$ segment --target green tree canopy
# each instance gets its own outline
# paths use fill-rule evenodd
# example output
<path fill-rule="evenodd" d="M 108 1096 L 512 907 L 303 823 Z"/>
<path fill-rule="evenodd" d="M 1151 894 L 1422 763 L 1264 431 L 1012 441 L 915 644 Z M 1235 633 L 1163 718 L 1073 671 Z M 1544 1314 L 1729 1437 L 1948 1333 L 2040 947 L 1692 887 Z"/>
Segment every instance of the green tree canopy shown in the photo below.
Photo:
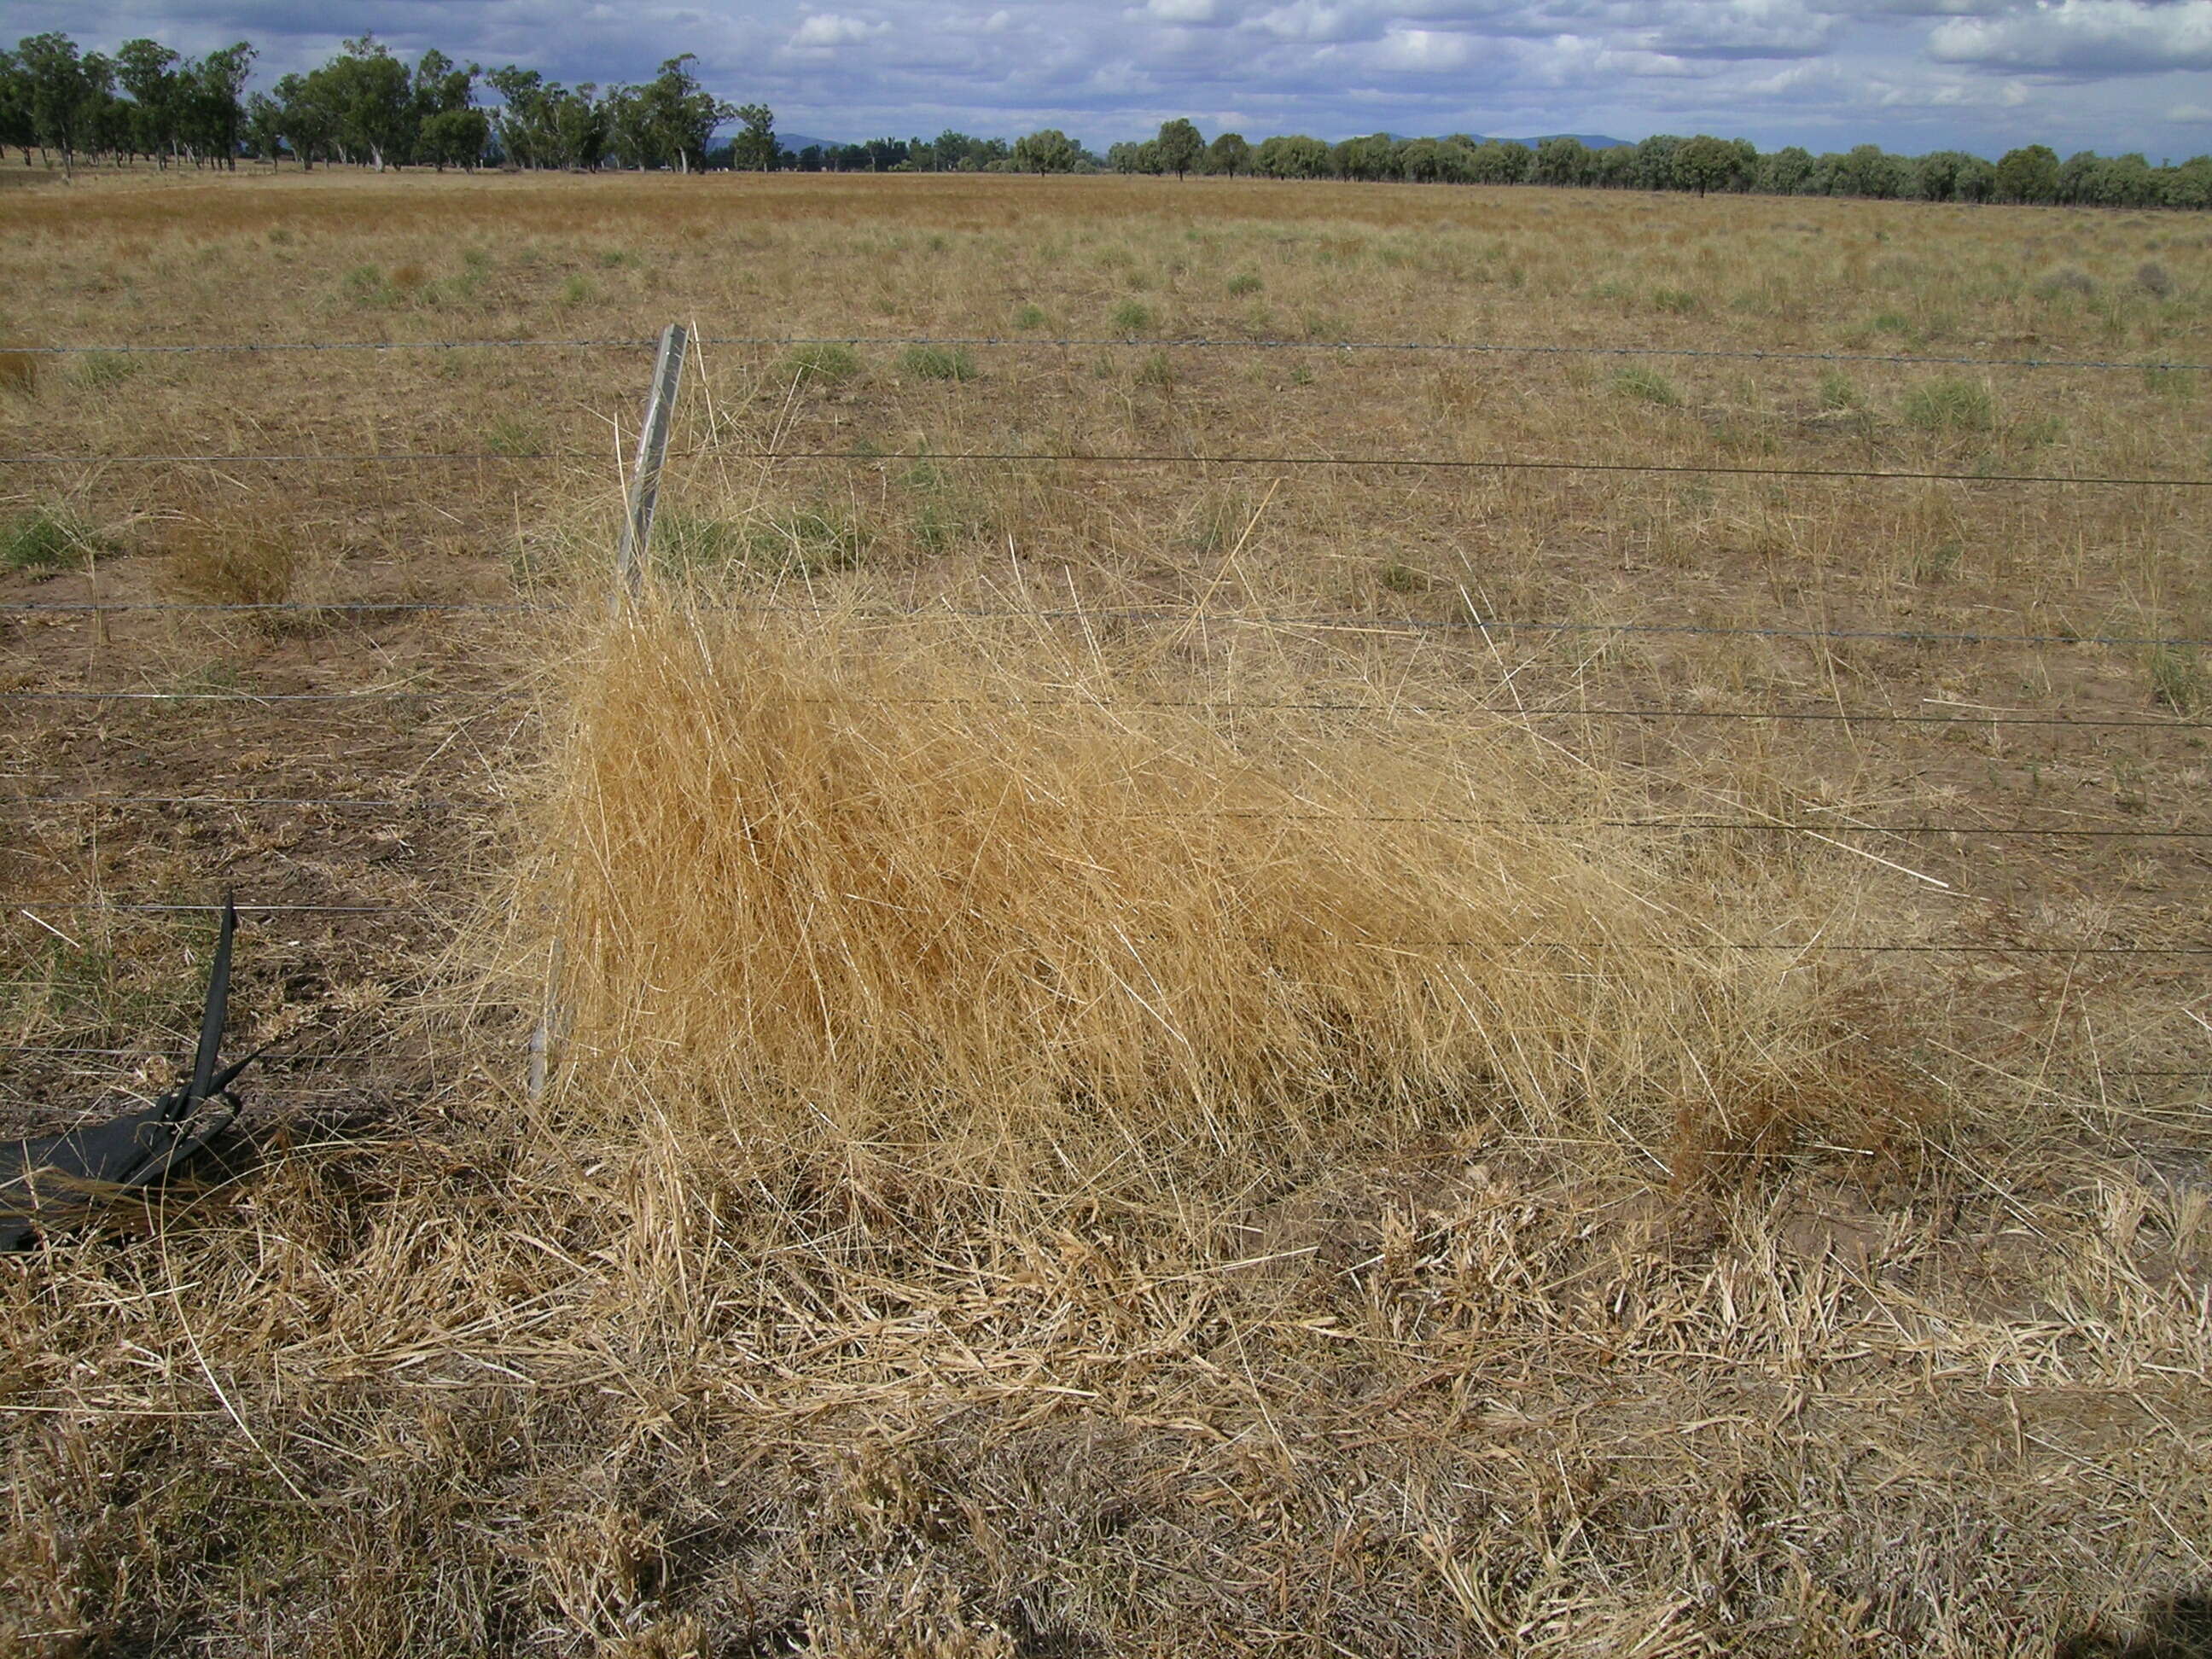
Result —
<path fill-rule="evenodd" d="M 744 170 L 764 171 L 775 164 L 781 148 L 774 132 L 774 112 L 765 104 L 750 103 L 738 106 L 732 113 L 743 125 L 732 145 L 732 166 Z"/>
<path fill-rule="evenodd" d="M 1205 153 L 1205 143 L 1196 126 L 1187 118 L 1177 118 L 1161 124 L 1156 140 L 1159 161 L 1164 170 L 1173 171 L 1181 179 L 1200 163 Z"/>
<path fill-rule="evenodd" d="M 2054 151 L 2045 145 L 2033 144 L 2008 151 L 1996 164 L 1996 195 L 2002 200 L 2022 203 L 2047 203 L 2056 199 L 2059 186 L 2059 161 Z"/>
<path fill-rule="evenodd" d="M 1012 161 L 1018 170 L 1042 173 L 1073 172 L 1082 159 L 1082 150 L 1061 131 L 1048 127 L 1017 140 L 1012 148 Z"/>

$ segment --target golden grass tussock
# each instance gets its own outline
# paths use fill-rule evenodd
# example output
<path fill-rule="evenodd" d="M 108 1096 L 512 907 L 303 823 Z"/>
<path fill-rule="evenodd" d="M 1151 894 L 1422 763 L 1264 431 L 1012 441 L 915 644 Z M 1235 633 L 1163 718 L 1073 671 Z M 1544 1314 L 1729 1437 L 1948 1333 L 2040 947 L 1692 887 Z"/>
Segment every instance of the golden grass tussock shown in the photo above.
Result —
<path fill-rule="evenodd" d="M 683 1127 L 896 1148 L 902 1162 L 1022 1179 L 1176 1149 L 1184 1178 L 1209 1155 L 1247 1170 L 1255 1145 L 1285 1152 L 1488 1116 L 1540 1132 L 1620 1135 L 1694 1158 L 1778 1144 L 1815 1099 L 1832 1099 L 1839 1027 L 1814 975 L 1713 946 L 1709 913 L 1655 855 L 1587 829 L 1597 783 L 1532 758 L 1528 737 L 1504 721 L 1334 734 L 1162 689 L 1158 641 L 1121 659 L 1034 641 L 887 634 L 854 617 L 807 623 L 650 603 L 614 624 L 565 679 L 529 884 L 561 944 L 571 1052 L 602 1099 L 635 1081 Z"/>

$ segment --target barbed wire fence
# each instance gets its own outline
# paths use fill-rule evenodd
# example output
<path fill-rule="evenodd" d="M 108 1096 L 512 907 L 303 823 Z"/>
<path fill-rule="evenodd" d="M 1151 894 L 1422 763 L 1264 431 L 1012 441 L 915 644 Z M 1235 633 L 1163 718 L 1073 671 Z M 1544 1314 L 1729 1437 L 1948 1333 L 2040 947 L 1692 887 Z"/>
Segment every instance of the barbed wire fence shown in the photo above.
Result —
<path fill-rule="evenodd" d="M 795 463 L 866 465 L 908 462 L 997 467 L 1320 470 L 1638 475 L 1946 483 L 1968 487 L 2212 489 L 2212 476 L 1734 465 L 1692 461 L 1601 461 L 1581 458 L 1182 450 L 871 450 L 722 445 L 669 453 L 667 424 L 684 357 L 702 347 L 1299 352 L 1475 357 L 1669 359 L 2155 374 L 2212 373 L 2196 361 L 1676 348 L 1523 342 L 1178 337 L 916 334 L 708 335 L 672 329 L 657 337 L 71 344 L 9 348 L 18 353 L 62 356 L 657 349 L 659 356 L 629 487 L 617 597 L 641 575 L 658 475 L 665 460 L 707 456 L 769 466 Z M 1156 708 L 1206 716 L 1255 711 L 1543 723 L 1683 722 L 2190 733 L 2212 729 L 2212 721 L 2188 717 L 2046 714 L 1943 705 L 1927 709 L 1565 704 L 1375 698 L 1225 698 L 1107 700 L 1042 697 L 982 701 L 1126 714 Z M 1770 640 L 1962 648 L 2200 650 L 2212 639 L 2189 634 L 1830 628 L 1626 618 L 1613 621 L 1486 615 L 1471 606 L 1452 618 L 1227 611 L 1202 617 L 1210 625 L 1479 640 L 1655 637 Z M 1954 819 L 1879 822 L 1707 813 L 1544 819 L 1543 827 L 1662 836 L 1800 836 L 1841 845 L 1945 836 L 1964 842 L 2184 844 L 2212 842 L 2212 828 L 2090 821 L 2029 823 Z M 306 706 L 532 708 L 526 693 L 471 684 L 308 692 L 52 686 L 0 690 L 0 704 L 113 709 L 185 703 L 284 712 Z M 0 468 L 94 471 L 116 467 L 604 468 L 585 458 L 539 452 L 292 450 L 152 453 L 0 453 Z M 2153 942 L 2128 939 L 1741 939 L 1714 931 L 1695 948 L 1804 958 L 1890 957 L 2185 962 L 2212 954 L 2212 939 Z M 0 601 L 0 617 L 555 617 L 577 610 L 580 602 L 385 599 L 206 603 L 129 599 Z M 327 811 L 392 818 L 488 811 L 490 796 L 100 793 L 26 789 L 0 793 L 0 812 Z M 1102 619 L 1191 621 L 1190 610 L 1161 606 L 839 606 L 736 599 L 707 601 L 714 608 L 766 617 L 1054 624 Z M 216 904 L 121 895 L 62 898 L 0 892 L 0 910 L 58 933 L 40 913 L 187 918 L 213 914 Z M 447 918 L 440 907 L 341 899 L 247 899 L 237 907 L 246 915 Z M 1344 940 L 1345 948 L 1413 945 L 1448 950 L 1605 952 L 1607 940 Z M 140 1058 L 143 1048 L 0 1041 L 0 1053 L 84 1060 Z M 272 1055 L 301 1069 L 375 1064 L 374 1047 Z M 1468 815 L 1325 813 L 1310 816 L 1352 822 L 1473 825 L 1496 821 Z M 2202 1079 L 2212 1067 L 2106 1067 L 2112 1076 Z M 532 1088 L 541 1088 L 551 1026 L 542 1022 L 532 1042 Z"/>

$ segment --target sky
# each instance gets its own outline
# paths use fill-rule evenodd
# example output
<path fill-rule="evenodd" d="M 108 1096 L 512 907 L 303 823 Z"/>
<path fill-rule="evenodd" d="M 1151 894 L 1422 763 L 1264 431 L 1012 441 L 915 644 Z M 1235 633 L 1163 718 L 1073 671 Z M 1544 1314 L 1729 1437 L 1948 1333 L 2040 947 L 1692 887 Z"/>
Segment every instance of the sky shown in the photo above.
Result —
<path fill-rule="evenodd" d="M 1957 146 L 1990 156 L 2026 142 L 2164 159 L 2212 152 L 2212 0 L 359 0 L 345 12 L 300 0 L 211 0 L 173 11 L 156 0 L 9 0 L 4 27 L 11 36 L 57 28 L 99 50 L 143 33 L 194 54 L 244 38 L 260 49 L 256 85 L 321 60 L 348 34 L 370 30 L 410 59 L 427 46 L 488 66 L 518 62 L 568 82 L 647 80 L 665 57 L 696 52 L 705 83 L 726 99 L 769 103 L 781 131 L 844 140 L 958 130 L 1007 137 L 1051 125 L 1098 149 L 1187 115 L 1206 134 L 1304 132 L 1331 139 L 1383 130 L 1401 134 L 1711 133 L 1825 150 L 1871 142 L 1903 153 Z"/>

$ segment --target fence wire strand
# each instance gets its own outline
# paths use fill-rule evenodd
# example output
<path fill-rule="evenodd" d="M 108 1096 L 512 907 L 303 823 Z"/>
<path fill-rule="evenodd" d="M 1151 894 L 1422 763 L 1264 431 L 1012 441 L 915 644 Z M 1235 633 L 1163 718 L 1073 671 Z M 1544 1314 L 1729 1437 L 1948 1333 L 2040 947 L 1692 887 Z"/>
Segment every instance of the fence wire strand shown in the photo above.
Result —
<path fill-rule="evenodd" d="M 2002 634 L 1954 630 L 1733 625 L 1662 622 L 1558 621 L 1480 616 L 1436 618 L 1345 613 L 1294 615 L 1107 605 L 1054 608 L 934 606 L 890 609 L 707 600 L 696 608 L 714 613 L 827 618 L 849 622 L 1006 620 L 1049 621 L 1153 620 L 1200 626 L 1231 625 L 1289 629 L 1505 635 L 1526 634 L 1790 639 L 1802 641 L 2067 647 L 2212 648 L 2212 635 L 2148 635 L 2087 633 Z M 135 600 L 35 601 L 0 599 L 0 614 L 360 615 L 398 614 L 566 615 L 579 608 L 568 602 L 292 601 L 199 603 Z"/>
<path fill-rule="evenodd" d="M 2057 474 L 1899 469 L 1749 466 L 1723 463 L 1603 462 L 1553 459 L 1428 457 L 1407 455 L 1266 454 L 1234 453 L 972 451 L 725 450 L 718 448 L 672 454 L 670 459 L 715 456 L 729 461 L 764 464 L 804 461 L 869 465 L 890 462 L 1089 466 L 1157 465 L 1272 468 L 1284 470 L 1405 470 L 1474 472 L 1723 477 L 1859 481 L 2191 489 L 2212 489 L 2212 477 Z M 0 465 L 25 466 L 328 465 L 590 464 L 590 459 L 538 453 L 419 452 L 372 453 L 302 452 L 131 454 L 0 454 Z"/>
<path fill-rule="evenodd" d="M 1107 349 L 1281 351 L 1518 356 L 1608 357 L 2131 372 L 2205 372 L 2212 365 L 2168 359 L 2106 359 L 1735 348 L 1724 349 L 1560 343 L 1355 340 L 1224 336 L 1048 336 L 1025 335 L 719 335 L 695 337 L 693 344 L 775 349 L 835 344 L 859 348 L 963 348 L 1020 350 Z M 190 342 L 172 343 L 50 344 L 6 348 L 39 356 L 246 355 L 514 349 L 651 349 L 657 340 L 648 337 L 629 337 L 356 341 Z"/>

